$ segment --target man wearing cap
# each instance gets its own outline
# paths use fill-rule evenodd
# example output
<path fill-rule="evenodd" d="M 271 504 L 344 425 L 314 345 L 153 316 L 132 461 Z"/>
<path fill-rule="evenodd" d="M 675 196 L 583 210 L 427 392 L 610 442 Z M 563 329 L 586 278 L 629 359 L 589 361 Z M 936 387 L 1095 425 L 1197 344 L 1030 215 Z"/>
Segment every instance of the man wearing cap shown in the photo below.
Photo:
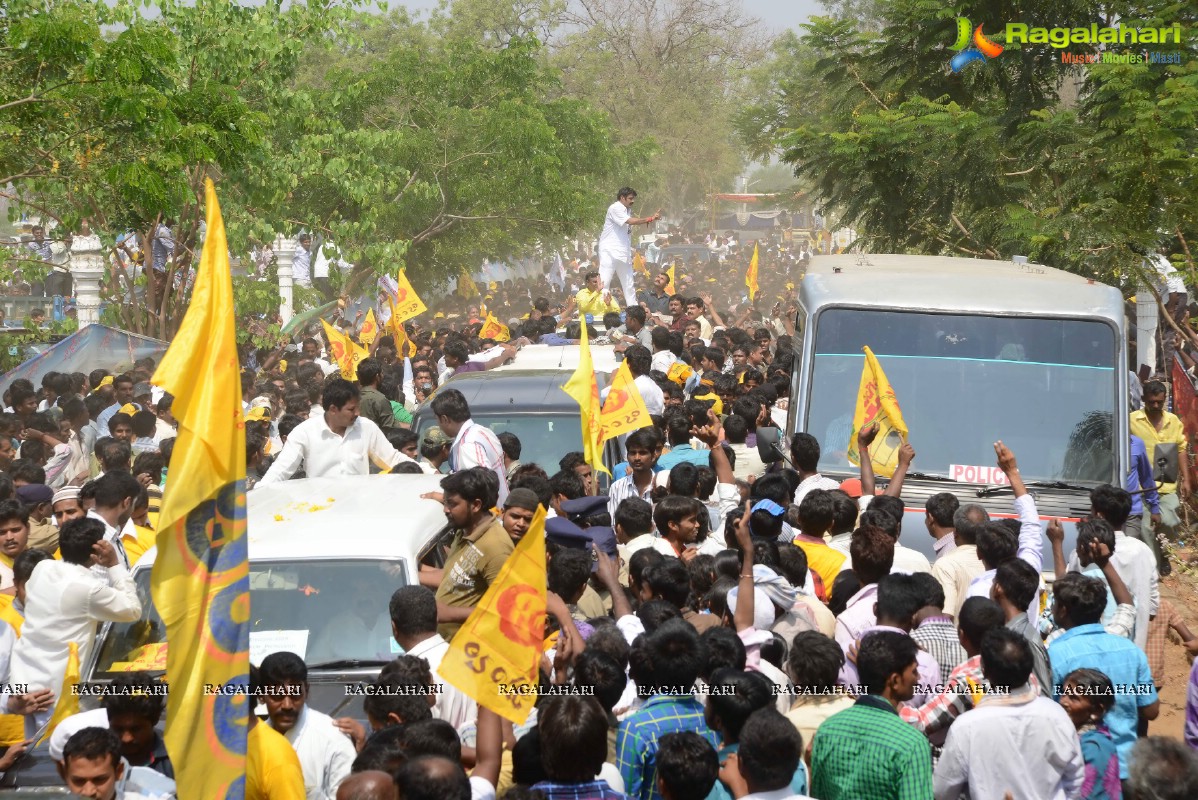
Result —
<path fill-rule="evenodd" d="M 29 511 L 29 528 L 28 545 L 52 553 L 58 548 L 58 528 L 50 518 L 52 514 L 53 489 L 41 484 L 29 484 L 16 488 L 16 495 Z"/>
<path fill-rule="evenodd" d="M 136 404 L 142 409 L 149 409 L 152 405 L 152 400 L 153 388 L 149 382 L 141 382 L 133 385 L 131 396 L 132 402 Z"/>
<path fill-rule="evenodd" d="M 67 486 L 57 491 L 52 498 L 52 511 L 56 526 L 59 530 L 68 521 L 86 516 L 86 511 L 83 507 L 80 500 L 80 486 Z"/>
<path fill-rule="evenodd" d="M 525 488 L 518 488 L 511 491 L 503 505 L 502 524 L 514 544 L 518 543 L 528 530 L 531 524 L 539 504 L 538 498 L 532 490 Z"/>

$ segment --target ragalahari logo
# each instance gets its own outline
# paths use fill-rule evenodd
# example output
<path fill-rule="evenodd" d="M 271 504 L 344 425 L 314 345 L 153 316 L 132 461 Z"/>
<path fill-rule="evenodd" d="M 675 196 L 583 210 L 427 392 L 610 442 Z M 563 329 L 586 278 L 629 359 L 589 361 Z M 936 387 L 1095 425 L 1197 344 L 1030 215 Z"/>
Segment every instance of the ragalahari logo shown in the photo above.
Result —
<path fill-rule="evenodd" d="M 959 52 L 950 59 L 950 66 L 953 73 L 959 72 L 969 64 L 978 61 L 983 62 L 997 57 L 1004 51 L 1004 47 L 993 42 L 984 35 L 981 24 L 974 30 L 969 19 L 964 17 L 957 17 L 957 38 L 951 49 Z"/>

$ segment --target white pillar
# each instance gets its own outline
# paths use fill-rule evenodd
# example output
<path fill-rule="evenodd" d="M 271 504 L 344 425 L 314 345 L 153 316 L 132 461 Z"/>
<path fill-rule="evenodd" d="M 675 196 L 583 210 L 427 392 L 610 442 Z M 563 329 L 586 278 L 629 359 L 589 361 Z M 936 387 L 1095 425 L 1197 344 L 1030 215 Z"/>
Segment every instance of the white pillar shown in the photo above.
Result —
<path fill-rule="evenodd" d="M 100 239 L 85 227 L 82 233 L 73 235 L 70 250 L 69 266 L 74 282 L 78 323 L 80 330 L 86 326 L 100 321 L 100 284 L 105 272 L 103 250 Z"/>
<path fill-rule="evenodd" d="M 293 315 L 293 259 L 296 246 L 295 240 L 287 238 L 280 234 L 276 238 L 273 244 L 273 248 L 277 261 L 277 268 L 281 301 L 280 306 L 280 314 L 283 325 L 287 323 Z"/>

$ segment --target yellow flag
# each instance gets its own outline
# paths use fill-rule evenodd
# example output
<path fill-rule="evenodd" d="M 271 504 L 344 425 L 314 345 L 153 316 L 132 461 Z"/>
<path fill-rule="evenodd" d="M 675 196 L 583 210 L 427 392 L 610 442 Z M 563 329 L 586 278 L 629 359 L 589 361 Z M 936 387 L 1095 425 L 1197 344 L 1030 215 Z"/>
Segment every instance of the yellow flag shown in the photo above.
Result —
<path fill-rule="evenodd" d="M 454 637 L 438 668 L 441 677 L 483 706 L 518 725 L 525 722 L 535 702 L 546 615 L 546 585 L 545 510 L 543 506 L 537 509 L 530 527 L 503 565 L 496 579 Z"/>
<path fill-rule="evenodd" d="M 633 257 L 633 266 L 635 271 L 649 278 L 650 274 L 646 262 L 642 254 L 638 251 L 634 250 Z"/>
<path fill-rule="evenodd" d="M 584 316 L 581 321 L 580 355 L 578 367 L 562 389 L 580 405 L 583 448 L 585 459 L 596 472 L 601 471 L 610 475 L 609 470 L 603 465 L 602 454 L 599 391 L 594 371 L 586 321 Z"/>
<path fill-rule="evenodd" d="M 879 362 L 869 347 L 864 347 L 865 359 L 854 418 L 853 428 L 847 452 L 848 460 L 855 465 L 860 465 L 860 455 L 857 449 L 857 437 L 860 430 L 875 422 L 879 424 L 879 430 L 869 449 L 869 455 L 876 474 L 890 478 L 897 466 L 899 449 L 906 440 L 908 432 L 893 388 L 887 379 Z"/>
<path fill-rule="evenodd" d="M 675 294 L 675 283 L 676 279 L 675 270 L 675 264 L 672 262 L 666 272 L 669 278 L 669 282 L 664 290 L 667 295 L 672 296 Z"/>
<path fill-rule="evenodd" d="M 393 305 L 393 320 L 398 312 L 398 320 L 402 322 L 424 313 L 428 309 L 413 288 L 406 276 L 405 272 L 401 270 L 398 274 L 396 280 L 397 287 Z"/>
<path fill-rule="evenodd" d="M 389 322 L 395 342 L 397 355 L 402 358 L 415 356 L 417 349 L 416 345 L 408 337 L 402 323 L 398 318 L 395 305 L 394 300 L 390 300 L 391 316 Z"/>
<path fill-rule="evenodd" d="M 48 740 L 58 724 L 68 717 L 80 712 L 79 696 L 75 688 L 80 680 L 80 666 L 77 642 L 70 642 L 67 666 L 60 692 L 53 712 L 44 734 L 37 744 Z"/>
<path fill-rule="evenodd" d="M 464 267 L 458 279 L 457 293 L 462 297 L 466 299 L 474 298 L 479 296 L 479 292 L 477 287 L 469 273 Z"/>
<path fill-rule="evenodd" d="M 748 288 L 750 301 L 753 301 L 758 290 L 758 266 L 759 262 L 758 251 L 758 245 L 755 241 L 752 258 L 746 276 L 745 283 Z"/>
<path fill-rule="evenodd" d="M 493 339 L 497 341 L 507 342 L 510 338 L 510 332 L 507 326 L 499 322 L 492 314 L 488 312 L 485 317 L 485 321 L 479 333 L 479 339 Z"/>
<path fill-rule="evenodd" d="M 176 780 L 190 798 L 238 797 L 244 789 L 246 757 L 249 622 L 250 618 L 245 495 L 245 435 L 242 414 L 231 275 L 225 231 L 213 183 L 206 181 L 207 233 L 188 312 L 152 380 L 175 397 L 172 408 L 180 425 L 171 463 L 181 479 L 168 482 L 159 518 L 156 559 L 151 584 L 154 605 L 164 623 L 169 644 L 165 679 L 171 690 L 167 699 L 165 743 L 174 765 Z M 205 685 L 233 687 L 231 691 L 208 693 Z"/>
<path fill-rule="evenodd" d="M 369 347 L 377 337 L 378 333 L 378 326 L 373 309 L 369 309 L 358 338 L 362 345 Z"/>
<path fill-rule="evenodd" d="M 601 442 L 609 439 L 653 424 L 643 398 L 625 361 L 616 372 L 601 412 Z"/>
<path fill-rule="evenodd" d="M 343 377 L 352 381 L 357 379 L 356 373 L 357 365 L 362 359 L 368 357 L 368 351 L 361 347 L 347 334 L 339 330 L 325 321 L 321 320 L 328 338 L 332 358 L 339 367 Z"/>

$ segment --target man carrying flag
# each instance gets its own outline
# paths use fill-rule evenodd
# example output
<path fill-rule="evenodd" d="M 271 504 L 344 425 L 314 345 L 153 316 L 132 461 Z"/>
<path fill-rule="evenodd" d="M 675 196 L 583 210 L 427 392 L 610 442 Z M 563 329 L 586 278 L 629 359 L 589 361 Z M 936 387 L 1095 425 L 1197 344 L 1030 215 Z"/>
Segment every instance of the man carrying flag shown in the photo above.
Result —
<path fill-rule="evenodd" d="M 875 473 L 887 477 L 892 476 L 898 464 L 899 449 L 906 442 L 908 433 L 894 390 L 890 384 L 878 360 L 869 347 L 864 347 L 865 359 L 860 385 L 851 438 L 848 446 L 847 457 L 852 464 L 861 465 L 861 454 L 857 448 L 858 432 L 877 422 L 878 430 L 867 452 Z"/>
<path fill-rule="evenodd" d="M 602 430 L 599 392 L 593 367 L 593 361 L 589 345 L 588 324 L 583 316 L 580 326 L 580 353 L 578 367 L 562 389 L 578 403 L 580 408 L 584 459 L 596 472 L 601 471 L 610 475 L 610 471 L 604 466 L 602 456 Z"/>
<path fill-rule="evenodd" d="M 758 245 L 755 241 L 753 253 L 746 276 L 745 282 L 748 289 L 750 303 L 755 300 L 755 296 L 758 291 L 758 276 L 759 256 Z"/>
<path fill-rule="evenodd" d="M 177 334 L 152 381 L 174 396 L 172 411 L 179 424 L 171 471 L 186 478 L 168 483 L 159 518 L 152 591 L 155 606 L 166 627 L 168 648 L 166 682 L 171 688 L 167 702 L 165 742 L 185 798 L 241 798 L 245 792 L 246 782 L 249 669 L 248 638 L 250 621 L 245 492 L 245 427 L 243 423 L 231 276 L 225 230 L 213 183 L 209 178 L 205 185 L 207 234 L 190 305 Z M 241 694 L 209 694 L 204 688 L 209 685 L 239 687 Z"/>

